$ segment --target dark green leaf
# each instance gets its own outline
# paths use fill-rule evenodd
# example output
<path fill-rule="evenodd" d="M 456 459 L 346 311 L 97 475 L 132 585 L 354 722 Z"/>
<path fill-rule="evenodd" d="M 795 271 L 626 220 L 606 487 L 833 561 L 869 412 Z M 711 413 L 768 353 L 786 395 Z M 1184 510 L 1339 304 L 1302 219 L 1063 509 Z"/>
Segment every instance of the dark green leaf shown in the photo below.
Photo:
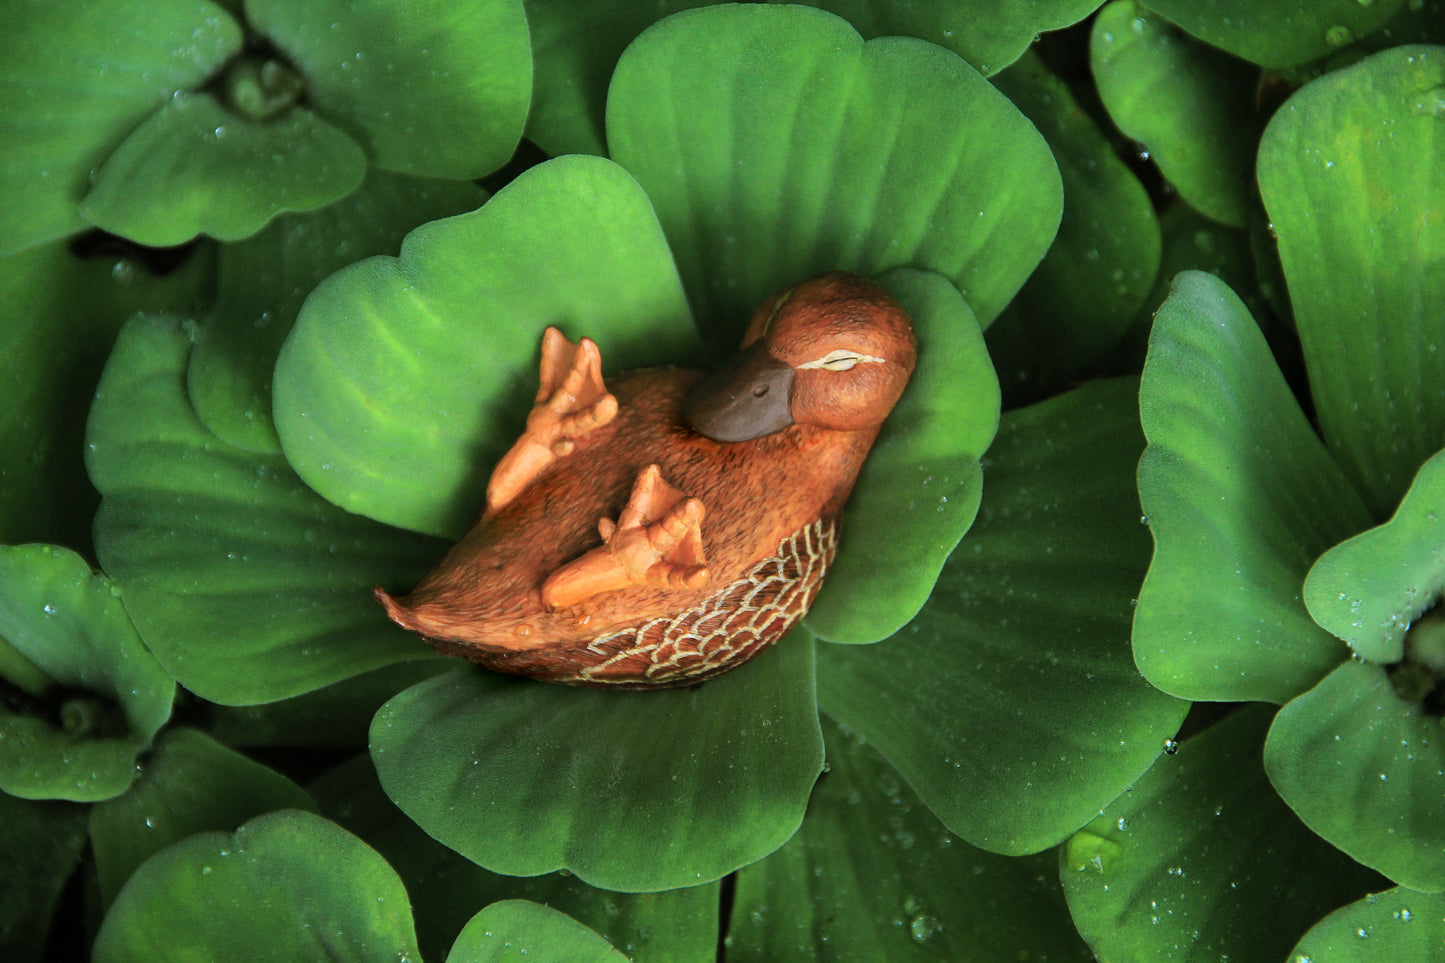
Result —
<path fill-rule="evenodd" d="M 1396 663 L 1404 656 L 1406 631 L 1425 610 L 1438 602 L 1445 587 L 1445 528 L 1438 523 L 1445 512 L 1445 451 L 1425 462 L 1391 520 L 1331 548 L 1314 563 L 1304 584 L 1304 599 L 1312 617 L 1327 630 L 1347 642 L 1358 656 L 1378 664 Z"/>
<path fill-rule="evenodd" d="M 889 418 L 865 465 L 844 516 L 842 548 L 806 621 L 809 629 L 834 642 L 873 642 L 895 633 L 912 618 L 927 599 L 947 557 L 973 522 L 983 488 L 978 460 L 994 437 L 999 417 L 999 387 L 975 317 L 948 280 L 930 273 L 901 268 L 878 279 L 901 301 L 911 317 L 919 344 L 919 360 L 908 390 Z"/>
<path fill-rule="evenodd" d="M 1278 792 L 1312 830 L 1359 861 L 1414 890 L 1445 892 L 1445 826 L 1439 818 L 1440 799 L 1445 798 L 1445 743 L 1441 739 L 1440 718 L 1398 697 L 1384 668 L 1353 660 L 1345 662 L 1313 689 L 1292 701 L 1278 714 L 1265 747 L 1265 766 Z"/>
<path fill-rule="evenodd" d="M 466 925 L 447 957 L 447 963 L 501 963 L 505 961 L 523 961 L 528 958 L 586 963 L 627 963 L 627 958 L 615 950 L 603 937 L 567 915 L 549 907 L 525 900 L 515 899 L 493 903 L 480 912 Z"/>
<path fill-rule="evenodd" d="M 1258 128 L 1253 120 L 1256 71 L 1189 38 L 1131 0 L 1115 0 L 1104 7 L 1094 22 L 1090 61 L 1101 98 L 1118 127 L 1144 146 L 1163 174 L 1191 206 L 1226 225 L 1244 227 L 1253 197 L 1253 162 Z"/>
<path fill-rule="evenodd" d="M 594 886 L 629 892 L 653 891 L 709 882 L 774 851 L 796 831 L 823 760 L 813 685 L 813 642 L 806 631 L 798 629 L 738 670 L 691 689 L 631 692 L 587 690 L 513 679 L 468 668 L 415 686 L 388 702 L 374 720 L 370 748 L 386 793 L 430 835 L 488 869 L 512 875 L 537 875 L 564 867 Z"/>
<path fill-rule="evenodd" d="M 396 874 L 374 850 L 332 823 L 306 812 L 288 810 L 255 818 L 232 833 L 208 832 L 190 837 L 158 853 L 140 867 L 114 902 L 96 937 L 93 958 L 97 963 L 167 960 L 340 960 L 385 963 L 419 959 L 406 892 Z"/>
<path fill-rule="evenodd" d="M 1134 655 L 1146 677 L 1167 692 L 1192 699 L 1285 702 L 1314 684 L 1346 655 L 1343 645 L 1313 622 L 1300 599 L 1306 572 L 1323 550 L 1369 523 L 1365 508 L 1304 417 L 1247 310 L 1221 280 L 1199 271 L 1178 275 L 1170 295 L 1157 314 L 1140 393 L 1140 408 L 1149 445 L 1139 465 L 1139 494 L 1155 540 L 1155 555 L 1143 587 L 1134 626 Z"/>
<path fill-rule="evenodd" d="M 326 813 L 378 850 L 394 867 L 406 885 L 414 907 L 419 942 L 425 959 L 441 959 L 478 907 L 506 898 L 525 898 L 560 909 L 603 935 L 637 963 L 713 963 L 717 954 L 719 885 L 715 883 L 658 893 L 626 894 L 593 889 L 567 872 L 520 878 L 493 874 L 432 839 L 390 802 L 382 791 L 369 757 L 363 755 L 329 772 L 311 787 Z"/>
<path fill-rule="evenodd" d="M 1148 7 L 1199 38 L 1234 55 L 1267 67 L 1288 67 L 1315 60 L 1349 44 L 1380 27 L 1405 5 L 1405 0 L 1314 0 L 1310 4 L 1293 0 L 1216 0 L 1203 4 L 1193 0 L 1141 0 Z"/>
<path fill-rule="evenodd" d="M 1160 227 L 1149 195 L 1067 87 L 1037 56 L 1027 55 L 1011 69 L 995 77 L 994 82 L 1042 132 L 1058 162 L 1066 199 L 1058 234 L 1041 264 L 989 331 L 990 355 L 1005 374 L 1006 388 L 1013 382 L 1075 376 L 1115 343 L 1136 316 L 1154 282 L 1161 251 Z"/>
<path fill-rule="evenodd" d="M 1116 801 L 1064 846 L 1061 873 L 1074 922 L 1100 958 L 1120 963 L 1149 963 L 1171 960 L 1277 963 L 1300 933 L 1325 911 L 1377 884 L 1378 877 L 1353 863 L 1309 833 L 1270 790 L 1258 760 L 1269 708 L 1253 705 L 1181 744 L 1176 755 L 1161 758 L 1127 794 Z"/>
<path fill-rule="evenodd" d="M 204 734 L 184 726 L 166 729 L 143 764 L 141 777 L 125 795 L 96 804 L 90 812 L 90 835 L 103 904 L 109 905 L 135 870 L 150 856 L 174 842 L 203 831 L 230 831 L 254 816 L 284 808 L 315 809 L 312 799 L 291 780 L 222 746 Z"/>
<path fill-rule="evenodd" d="M 697 340 L 671 256 L 646 196 L 622 169 L 600 158 L 570 157 L 547 162 L 524 173 L 475 213 L 424 226 L 408 235 L 399 258 L 372 259 L 335 273 L 309 298 L 277 362 L 275 418 L 286 454 L 302 478 L 327 498 L 350 511 L 417 531 L 458 536 L 482 504 L 487 471 L 514 440 L 535 397 L 538 347 L 545 325 L 557 324 L 573 339 L 586 335 L 599 342 L 607 373 L 648 364 L 681 363 L 698 358 Z"/>
<path fill-rule="evenodd" d="M 227 745 L 245 747 L 319 747 L 361 750 L 366 747 L 371 719 L 384 702 L 412 685 L 455 668 L 456 662 L 439 658 L 427 658 L 420 661 L 386 665 L 291 698 L 255 705 L 235 706 L 209 705 L 205 718 L 208 733 Z"/>
<path fill-rule="evenodd" d="M 0 792 L 0 863 L 6 875 L 5 885 L 0 885 L 0 947 L 4 948 L 8 963 L 38 963 L 43 959 L 47 936 L 63 886 L 77 865 L 86 839 L 86 806 L 64 802 L 23 800 Z"/>
<path fill-rule="evenodd" d="M 1057 882 L 1054 853 L 1018 858 L 981 852 L 949 834 L 879 755 L 860 739 L 825 721 L 829 769 L 814 794 L 802 830 L 777 853 L 740 871 L 729 929 L 728 961 L 890 960 L 1086 960 L 1093 959 L 1071 928 Z"/>
<path fill-rule="evenodd" d="M 601 4 L 586 0 L 526 0 L 536 67 L 536 90 L 527 129 L 528 136 L 552 154 L 579 152 L 605 154 L 604 110 L 609 77 L 625 47 L 646 27 L 669 14 L 711 4 L 711 0 L 662 0 L 648 4 Z M 987 76 L 1015 61 L 1040 32 L 1063 28 L 1084 19 L 1101 0 L 977 0 L 970 4 L 921 4 L 904 0 L 817 0 L 813 5 L 842 16 L 864 37 L 915 36 L 952 50 Z"/>
<path fill-rule="evenodd" d="M 715 346 L 732 346 L 754 307 L 776 290 L 827 270 L 842 269 L 871 277 L 899 265 L 932 269 L 954 281 L 984 325 L 991 322 L 1043 256 L 1060 220 L 1061 198 L 1057 169 L 1039 132 L 999 93 L 962 60 L 936 46 L 911 38 L 882 38 L 865 43 L 846 22 L 806 6 L 734 4 L 678 13 L 648 30 L 621 56 L 609 95 L 607 133 L 611 155 L 636 176 L 658 209 L 697 315 Z"/>
<path fill-rule="evenodd" d="M 240 25 L 210 0 L 156 0 L 140 4 L 125 0 L 93 0 L 84 4 L 52 3 L 47 0 L 9 0 L 0 7 L 0 98 L 5 104 L 0 123 L 0 254 L 6 254 L 86 228 L 76 209 L 95 170 L 132 129 L 179 90 L 189 89 L 206 79 L 242 46 Z"/>
<path fill-rule="evenodd" d="M 465 4 L 438 0 L 411 0 L 407 3 L 355 3 L 348 0 L 246 0 L 248 23 L 285 53 L 306 79 L 308 99 L 320 112 L 359 139 L 373 164 L 383 169 L 422 176 L 467 179 L 483 176 L 506 163 L 520 140 L 530 99 L 532 72 L 526 20 L 521 0 L 471 0 Z"/>
<path fill-rule="evenodd" d="M 103 567 L 126 590 L 125 603 L 148 646 L 188 689 L 211 701 L 233 704 L 271 701 L 306 692 L 379 666 L 429 655 L 423 644 L 391 625 L 369 595 L 372 584 L 418 578 L 442 551 L 436 542 L 381 526 L 333 507 L 303 485 L 280 456 L 251 454 L 218 440 L 198 421 L 186 398 L 184 381 L 190 347 L 181 324 L 171 317 L 139 317 L 125 327 L 103 376 L 88 428 L 88 468 L 104 499 L 96 521 L 96 545 Z"/>
<path fill-rule="evenodd" d="M 1094 815 L 1145 770 L 1177 728 L 1186 707 L 1149 686 L 1134 667 L 1127 643 L 1131 605 L 1149 553 L 1133 489 L 1133 469 L 1142 443 L 1134 413 L 1135 381 L 1125 380 L 1094 385 L 1007 416 L 984 464 L 987 484 L 978 521 L 945 567 L 931 599 L 909 626 L 888 641 L 869 647 L 819 646 L 819 693 L 824 711 L 863 735 L 891 763 L 952 832 L 989 851 L 1013 854 L 1036 852 L 1061 841 Z"/>
<path fill-rule="evenodd" d="M 119 599 L 119 590 L 104 576 L 93 574 L 86 560 L 68 550 L 46 545 L 0 546 L 0 634 L 53 682 L 53 686 L 18 702 L 7 700 L 0 710 L 0 790 L 23 798 L 55 798 L 82 801 L 104 799 L 123 793 L 136 777 L 136 759 L 170 715 L 176 683 L 144 647 Z"/>
<path fill-rule="evenodd" d="M 283 216 L 249 241 L 224 246 L 218 255 L 219 285 L 216 308 L 197 329 L 187 380 L 190 398 L 204 424 L 222 439 L 246 449 L 276 453 L 280 451 L 271 416 L 271 387 L 277 354 L 307 295 L 323 278 L 347 264 L 375 254 L 395 253 L 407 231 L 426 221 L 472 210 L 485 201 L 486 193 L 470 183 L 418 179 L 372 171 L 360 188 L 344 199 L 309 214 Z"/>
<path fill-rule="evenodd" d="M 105 163 L 79 209 L 84 218 L 108 231 L 149 246 L 176 246 L 204 233 L 222 240 L 240 240 L 257 232 L 280 212 L 311 210 L 344 196 L 359 186 L 366 168 L 365 156 L 350 137 L 306 108 L 296 107 L 269 121 L 253 120 L 227 110 L 212 93 L 179 93 L 131 133 Z"/>
<path fill-rule="evenodd" d="M 1425 895 L 1402 887 L 1367 896 L 1332 913 L 1313 927 L 1297 945 L 1289 958 L 1289 963 L 1382 963 L 1386 961 L 1429 960 L 1445 942 L 1445 896 L 1438 894 Z"/>
<path fill-rule="evenodd" d="M 1422 462 L 1445 444 L 1445 320 L 1445 145 L 1445 48 L 1405 47 L 1386 51 L 1315 81 L 1296 93 L 1274 116 L 1260 145 L 1259 184 L 1274 227 L 1321 428 L 1326 441 L 1379 519 L 1391 512 Z"/>
<path fill-rule="evenodd" d="M 0 498 L 0 543 L 50 542 L 63 544 L 90 555 L 91 523 L 99 498 L 86 477 L 83 461 L 85 422 L 94 388 L 120 326 L 134 312 L 145 307 L 187 310 L 209 285 L 213 272 L 212 250 L 201 246 L 181 267 L 162 278 L 155 277 L 132 254 L 78 257 L 57 241 L 0 259 L 0 375 Z"/>

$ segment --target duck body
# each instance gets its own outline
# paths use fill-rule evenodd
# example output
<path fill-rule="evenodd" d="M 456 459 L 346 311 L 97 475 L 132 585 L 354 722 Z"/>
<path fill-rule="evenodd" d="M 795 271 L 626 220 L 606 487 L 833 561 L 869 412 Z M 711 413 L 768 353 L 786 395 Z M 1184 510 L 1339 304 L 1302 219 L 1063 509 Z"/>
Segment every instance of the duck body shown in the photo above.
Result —
<path fill-rule="evenodd" d="M 599 373 L 560 382 L 559 367 L 586 368 L 586 339 L 570 358 L 560 343 L 544 341 L 543 386 L 536 410 L 560 392 L 566 417 L 584 419 L 560 442 L 549 435 L 529 449 L 525 434 L 493 476 L 488 505 L 472 528 L 408 596 L 395 600 L 378 587 L 377 596 L 395 622 L 422 635 L 438 650 L 502 672 L 580 685 L 656 688 L 693 684 L 737 666 L 785 634 L 810 606 L 837 548 L 840 515 L 883 418 L 841 428 L 792 421 L 787 414 L 796 404 L 793 368 L 781 373 L 756 319 L 748 331 L 755 346 L 740 383 L 737 373 L 655 368 L 622 373 L 603 384 Z M 643 545 L 645 574 L 609 555 L 625 538 Z M 754 384 L 775 379 L 773 408 L 760 417 L 736 413 L 769 393 Z M 906 368 L 913 368 L 910 329 Z M 772 373 L 757 376 L 760 362 Z"/>

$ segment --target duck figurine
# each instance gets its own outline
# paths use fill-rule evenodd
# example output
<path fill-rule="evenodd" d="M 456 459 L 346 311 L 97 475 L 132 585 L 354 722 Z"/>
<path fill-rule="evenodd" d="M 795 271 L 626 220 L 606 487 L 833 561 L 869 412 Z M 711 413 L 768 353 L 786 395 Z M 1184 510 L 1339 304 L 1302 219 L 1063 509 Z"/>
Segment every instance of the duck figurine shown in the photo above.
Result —
<path fill-rule="evenodd" d="M 917 348 L 909 318 L 893 296 L 866 279 L 837 271 L 814 278 L 772 296 L 754 313 L 734 360 L 715 373 L 669 368 L 641 369 L 602 380 L 599 347 L 586 337 L 575 344 L 550 326 L 542 338 L 539 391 L 522 436 L 494 468 L 479 521 L 409 595 L 395 598 L 378 586 L 374 593 L 395 623 L 426 638 L 436 649 L 500 672 L 577 685 L 660 688 L 694 684 L 738 666 L 779 638 L 808 611 L 837 549 L 840 515 L 871 445 L 912 374 Z"/>

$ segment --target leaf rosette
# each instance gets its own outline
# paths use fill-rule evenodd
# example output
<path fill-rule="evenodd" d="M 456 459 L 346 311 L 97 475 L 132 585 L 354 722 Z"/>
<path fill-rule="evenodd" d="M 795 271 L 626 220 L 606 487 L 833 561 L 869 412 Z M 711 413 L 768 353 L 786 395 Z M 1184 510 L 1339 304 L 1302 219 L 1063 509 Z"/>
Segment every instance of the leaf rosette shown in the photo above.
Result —
<path fill-rule="evenodd" d="M 1198 273 L 1181 274 L 1156 319 L 1139 400 L 1149 445 L 1139 465 L 1139 490 L 1156 545 L 1134 622 L 1134 656 L 1145 675 L 1163 690 L 1192 699 L 1280 703 L 1264 749 L 1265 767 L 1276 790 L 1310 828 L 1361 862 L 1416 890 L 1445 891 L 1445 853 L 1437 811 L 1445 760 L 1438 736 L 1441 713 L 1438 606 L 1445 583 L 1445 539 L 1436 520 L 1445 510 L 1445 410 L 1440 396 L 1442 320 L 1445 196 L 1445 136 L 1439 122 L 1445 88 L 1445 48 L 1409 45 L 1382 52 L 1304 86 L 1274 116 L 1261 143 L 1258 171 L 1291 297 L 1319 432 L 1306 418 L 1247 309 L 1220 280 Z"/>
<path fill-rule="evenodd" d="M 371 727 L 372 754 L 386 791 L 425 831 L 486 868 L 527 876 L 562 869 L 612 890 L 652 891 L 714 880 L 779 848 L 797 829 L 824 758 L 813 666 L 906 631 L 980 508 L 983 457 L 999 424 L 999 389 L 981 333 L 1040 261 L 1060 221 L 1059 173 L 1041 136 L 1003 96 L 956 56 L 919 40 L 864 40 L 841 20 L 811 8 L 731 4 L 677 15 L 646 31 L 623 55 L 608 96 L 609 158 L 560 157 L 527 170 L 476 211 L 426 225 L 409 234 L 398 257 L 373 257 L 332 274 L 308 299 L 275 367 L 273 415 L 282 455 L 253 451 L 217 437 L 195 416 L 184 376 L 191 350 L 185 325 L 166 317 L 136 320 L 122 336 L 91 418 L 89 467 L 104 497 L 96 534 L 101 559 L 122 583 L 142 637 L 183 684 L 217 703 L 248 704 L 295 696 L 368 669 L 431 655 L 417 640 L 390 626 L 369 597 L 374 583 L 405 590 L 467 525 L 492 465 L 521 428 L 535 388 L 537 340 L 548 323 L 601 344 L 607 374 L 649 364 L 702 364 L 733 348 L 751 309 L 783 284 L 839 267 L 876 278 L 909 309 L 921 348 L 917 374 L 879 439 L 852 498 L 835 569 L 805 625 L 755 661 L 692 692 L 598 693 L 499 677 L 464 667 L 409 688 L 382 707 Z M 1017 821 L 964 834 L 1000 851 L 1037 851 L 1064 838 L 1146 767 L 1179 720 L 1180 704 L 1146 688 L 1127 664 L 1109 668 L 1098 691 L 1126 693 L 1102 722 L 1121 747 L 1102 774 L 1060 770 L 1055 792 L 1090 783 L 1087 811 L 1045 806 L 1051 822 L 1020 836 Z M 1095 404 L 1110 411 L 1110 455 L 1135 451 L 1123 392 L 1046 410 L 1019 423 L 1040 451 L 1061 442 Z M 968 772 L 929 749 L 900 770 L 931 785 L 929 802 L 951 827 L 977 814 L 939 801 L 963 799 Z M 1098 623 L 1120 637 L 1135 567 L 1110 579 Z M 1096 584 L 1077 578 L 1070 604 L 1091 607 Z M 224 646 L 205 638 L 202 625 L 234 625 Z M 149 434 L 133 428 L 138 407 L 154 414 Z M 1060 544 L 1084 545 L 1091 535 L 1059 529 Z M 946 674 L 970 685 L 964 656 Z M 1020 453 L 1021 471 L 1042 472 L 1032 455 Z M 1052 752 L 1029 739 L 1015 753 Z"/>

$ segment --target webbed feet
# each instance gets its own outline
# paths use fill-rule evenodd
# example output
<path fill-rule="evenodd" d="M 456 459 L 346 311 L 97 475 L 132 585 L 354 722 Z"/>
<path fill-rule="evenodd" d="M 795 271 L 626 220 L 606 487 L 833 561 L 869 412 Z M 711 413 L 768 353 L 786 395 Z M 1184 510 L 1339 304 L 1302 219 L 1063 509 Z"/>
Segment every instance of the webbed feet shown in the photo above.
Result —
<path fill-rule="evenodd" d="M 699 527 L 706 511 L 701 501 L 686 496 L 662 479 L 660 469 L 654 463 L 639 473 L 628 501 L 615 523 L 604 517 L 598 525 L 605 544 L 560 567 L 542 584 L 542 602 L 550 609 L 570 607 L 598 593 L 636 586 L 697 590 L 706 583 L 708 576 Z"/>
<path fill-rule="evenodd" d="M 557 328 L 548 326 L 543 336 L 538 394 L 523 434 L 498 463 L 489 480 L 487 491 L 487 512 L 494 512 L 512 500 L 557 458 L 569 455 L 575 448 L 577 439 L 612 420 L 618 411 L 616 399 L 606 388 L 601 375 L 600 351 L 594 342 L 584 336 L 575 346 Z"/>

